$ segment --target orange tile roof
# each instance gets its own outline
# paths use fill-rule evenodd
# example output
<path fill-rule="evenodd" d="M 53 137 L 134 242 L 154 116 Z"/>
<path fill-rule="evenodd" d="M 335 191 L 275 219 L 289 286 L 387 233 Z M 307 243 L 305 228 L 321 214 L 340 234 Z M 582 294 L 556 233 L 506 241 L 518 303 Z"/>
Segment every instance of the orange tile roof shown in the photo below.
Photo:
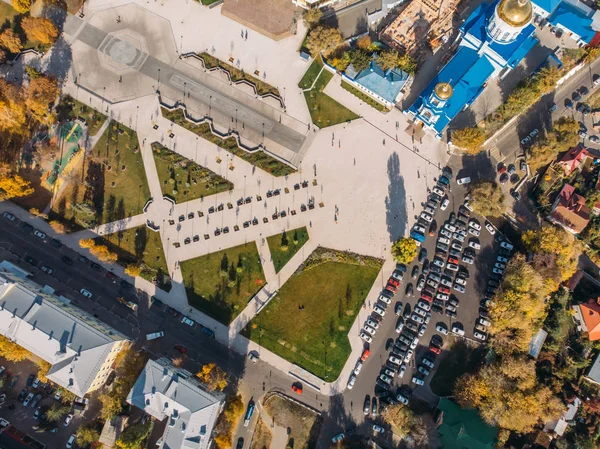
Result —
<path fill-rule="evenodd" d="M 550 216 L 555 221 L 571 229 L 577 233 L 582 232 L 589 222 L 590 218 L 590 210 L 585 202 L 585 198 L 575 193 L 575 188 L 569 184 L 565 184 L 559 194 L 559 198 L 555 208 L 551 212 Z"/>
<path fill-rule="evenodd" d="M 589 155 L 588 150 L 580 145 L 565 153 L 558 163 L 563 167 L 563 169 L 567 175 L 579 167 Z"/>
<path fill-rule="evenodd" d="M 600 340 L 600 304 L 598 304 L 598 300 L 591 299 L 586 303 L 580 305 L 581 314 L 586 325 L 588 332 L 588 337 L 590 341 Z"/>

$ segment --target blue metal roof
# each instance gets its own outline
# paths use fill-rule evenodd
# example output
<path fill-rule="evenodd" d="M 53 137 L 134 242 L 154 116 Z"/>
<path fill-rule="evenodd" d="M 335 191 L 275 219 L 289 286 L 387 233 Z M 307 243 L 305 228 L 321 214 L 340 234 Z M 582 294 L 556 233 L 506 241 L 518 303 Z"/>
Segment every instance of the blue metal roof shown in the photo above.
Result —
<path fill-rule="evenodd" d="M 353 80 L 391 103 L 395 103 L 397 96 L 409 77 L 408 74 L 400 70 L 394 70 L 390 69 L 385 71 L 378 66 L 375 61 L 371 61 L 370 66 L 356 75 Z"/>
<path fill-rule="evenodd" d="M 545 11 L 549 14 L 552 13 L 561 2 L 561 0 L 531 0 L 533 4 L 534 4 Z"/>
<path fill-rule="evenodd" d="M 561 2 L 549 19 L 549 22 L 553 25 L 559 25 L 576 34 L 581 37 L 584 42 L 589 44 L 597 32 L 591 28 L 592 18 L 584 13 L 584 12 L 565 2 Z"/>

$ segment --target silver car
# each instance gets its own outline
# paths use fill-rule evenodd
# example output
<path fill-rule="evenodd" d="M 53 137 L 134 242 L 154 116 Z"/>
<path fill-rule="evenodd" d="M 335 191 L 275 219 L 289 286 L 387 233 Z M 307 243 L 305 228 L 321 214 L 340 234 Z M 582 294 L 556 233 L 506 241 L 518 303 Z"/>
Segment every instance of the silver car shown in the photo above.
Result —
<path fill-rule="evenodd" d="M 412 320 L 422 324 L 423 322 L 424 324 L 424 318 L 421 316 L 414 313 L 411 316 L 411 318 Z"/>

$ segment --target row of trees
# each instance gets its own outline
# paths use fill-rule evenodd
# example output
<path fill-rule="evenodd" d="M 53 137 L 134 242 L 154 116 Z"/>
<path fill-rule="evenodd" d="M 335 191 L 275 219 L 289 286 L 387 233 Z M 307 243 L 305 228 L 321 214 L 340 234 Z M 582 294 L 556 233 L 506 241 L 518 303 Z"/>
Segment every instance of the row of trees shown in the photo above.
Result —
<path fill-rule="evenodd" d="M 469 191 L 471 198 L 469 202 L 474 212 L 479 215 L 486 217 L 501 217 L 505 211 L 504 200 L 504 195 L 500 187 L 495 182 L 485 181 L 481 181 L 476 183 L 471 184 Z"/>
<path fill-rule="evenodd" d="M 530 147 L 527 159 L 532 171 L 535 171 L 545 166 L 554 160 L 562 152 L 566 151 L 577 144 L 580 139 L 578 134 L 580 127 L 576 120 L 571 117 L 562 117 L 553 123 L 553 129 L 549 130 L 544 137 L 541 138 Z"/>
<path fill-rule="evenodd" d="M 98 258 L 100 260 L 104 262 L 116 262 L 118 259 L 118 255 L 115 253 L 110 251 L 106 245 L 98 245 L 93 239 L 89 238 L 87 239 L 81 239 L 79 242 L 80 247 L 85 249 L 89 249 L 91 254 Z"/>

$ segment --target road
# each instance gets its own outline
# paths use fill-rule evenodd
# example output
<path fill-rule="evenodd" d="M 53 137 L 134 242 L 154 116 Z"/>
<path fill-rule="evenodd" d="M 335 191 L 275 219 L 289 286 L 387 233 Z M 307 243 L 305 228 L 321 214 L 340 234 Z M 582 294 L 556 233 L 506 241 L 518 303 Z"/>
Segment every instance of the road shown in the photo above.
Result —
<path fill-rule="evenodd" d="M 485 147 L 486 150 L 490 150 L 494 153 L 496 147 L 501 155 L 500 160 L 514 160 L 515 156 L 523 152 L 520 141 L 534 129 L 547 129 L 551 127 L 553 121 L 562 116 L 569 115 L 584 123 L 589 130 L 593 126 L 593 115 L 584 116 L 574 110 L 568 110 L 565 105 L 565 99 L 570 98 L 573 92 L 582 86 L 586 86 L 591 91 L 596 88 L 593 85 L 593 75 L 600 72 L 600 58 L 586 66 L 570 78 L 561 86 L 551 93 L 544 96 L 523 115 L 495 135 Z M 554 103 L 559 107 L 553 112 L 548 111 Z"/>

